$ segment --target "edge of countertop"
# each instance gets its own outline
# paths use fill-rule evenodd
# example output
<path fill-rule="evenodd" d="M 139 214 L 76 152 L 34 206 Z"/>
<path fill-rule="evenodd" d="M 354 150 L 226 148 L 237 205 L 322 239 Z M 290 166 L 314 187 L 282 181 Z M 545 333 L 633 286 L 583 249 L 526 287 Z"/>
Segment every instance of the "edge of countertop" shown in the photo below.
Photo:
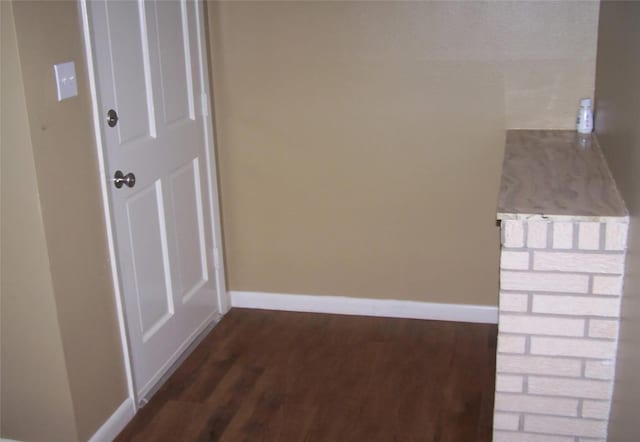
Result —
<path fill-rule="evenodd" d="M 523 221 L 550 221 L 573 222 L 614 222 L 629 223 L 629 215 L 619 216 L 608 216 L 586 215 L 565 215 L 543 214 L 521 213 L 497 212 L 497 220 L 500 221 L 514 220 Z"/>

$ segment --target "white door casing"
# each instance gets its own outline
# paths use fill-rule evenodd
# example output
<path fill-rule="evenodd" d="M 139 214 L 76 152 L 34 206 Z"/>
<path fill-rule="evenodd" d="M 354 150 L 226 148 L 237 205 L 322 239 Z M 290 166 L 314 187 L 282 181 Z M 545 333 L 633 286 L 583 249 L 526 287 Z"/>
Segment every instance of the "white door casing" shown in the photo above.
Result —
<path fill-rule="evenodd" d="M 93 0 L 83 3 L 87 49 L 89 55 L 99 153 L 105 180 L 106 212 L 112 238 L 112 249 L 126 332 L 136 397 L 143 398 L 199 333 L 229 308 L 220 259 L 220 229 L 211 116 L 208 110 L 208 78 L 201 3 L 189 0 L 173 1 L 116 1 Z M 135 186 L 116 188 L 111 180 L 116 170 L 135 173 Z M 107 126 L 106 115 L 110 108 L 118 113 L 118 123 L 113 127 Z"/>

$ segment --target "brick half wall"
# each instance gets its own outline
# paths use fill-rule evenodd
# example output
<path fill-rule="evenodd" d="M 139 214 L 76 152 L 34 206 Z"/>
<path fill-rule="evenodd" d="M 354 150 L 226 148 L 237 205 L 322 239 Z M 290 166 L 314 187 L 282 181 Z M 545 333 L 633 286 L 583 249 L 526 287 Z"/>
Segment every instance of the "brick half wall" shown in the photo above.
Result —
<path fill-rule="evenodd" d="M 507 220 L 502 222 L 502 235 L 497 364 L 494 424 L 494 442 L 593 442 L 606 440 L 615 365 L 628 221 L 622 218 L 605 222 L 583 222 Z"/>

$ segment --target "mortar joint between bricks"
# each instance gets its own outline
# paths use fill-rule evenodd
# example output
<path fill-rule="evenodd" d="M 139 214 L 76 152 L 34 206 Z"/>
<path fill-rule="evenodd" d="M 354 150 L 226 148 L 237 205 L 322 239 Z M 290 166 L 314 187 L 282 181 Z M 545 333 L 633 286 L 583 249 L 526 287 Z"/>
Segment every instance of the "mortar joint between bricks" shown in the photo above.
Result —
<path fill-rule="evenodd" d="M 600 225 L 599 238 L 599 250 L 604 251 L 606 248 L 606 223 L 601 223 Z"/>
<path fill-rule="evenodd" d="M 591 314 L 555 313 L 539 312 L 517 311 L 503 311 L 499 312 L 504 315 L 525 317 L 558 319 L 577 320 L 584 319 L 617 321 L 618 316 Z M 511 333 L 528 335 L 526 334 L 534 334 L 536 333 L 509 332 Z M 614 297 L 603 297 L 603 299 L 614 299 Z M 552 295 L 543 295 L 546 296 L 554 296 Z M 575 337 L 581 337 L 580 335 Z"/>
<path fill-rule="evenodd" d="M 590 322 L 591 318 L 587 317 L 585 318 L 584 319 L 584 336 L 585 338 L 589 337 L 589 332 Z"/>
<path fill-rule="evenodd" d="M 566 248 L 562 249 L 526 249 L 539 253 L 558 254 L 567 253 L 583 255 L 597 255 L 601 256 L 618 255 L 625 255 L 625 250 L 595 250 L 572 248 Z M 505 251 L 523 251 L 523 248 L 504 248 Z"/>
<path fill-rule="evenodd" d="M 534 269 L 534 254 L 533 250 L 529 249 L 528 252 L 528 270 L 531 271 Z"/>
<path fill-rule="evenodd" d="M 578 407 L 577 414 L 578 412 L 578 417 L 582 418 L 583 416 L 583 406 L 584 400 L 585 399 L 581 398 L 578 403 Z"/>
<path fill-rule="evenodd" d="M 524 431 L 524 413 L 520 413 L 519 418 L 518 427 L 519 431 Z"/>
<path fill-rule="evenodd" d="M 572 271 L 560 270 L 547 269 L 539 270 L 532 269 L 522 270 L 502 269 L 503 272 L 521 273 L 530 274 L 550 274 L 557 275 L 580 276 L 622 276 L 622 273 L 610 273 L 602 272 L 584 271 L 570 270 Z M 506 289 L 509 291 L 514 291 L 514 289 Z M 566 293 L 561 291 L 560 291 L 554 293 Z"/>

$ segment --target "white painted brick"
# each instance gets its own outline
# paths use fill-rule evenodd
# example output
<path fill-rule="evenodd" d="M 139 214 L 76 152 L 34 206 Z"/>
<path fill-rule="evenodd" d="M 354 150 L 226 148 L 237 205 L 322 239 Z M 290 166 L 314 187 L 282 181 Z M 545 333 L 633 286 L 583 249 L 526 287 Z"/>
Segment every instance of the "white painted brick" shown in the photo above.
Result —
<path fill-rule="evenodd" d="M 546 337 L 534 337 L 529 338 L 531 339 L 531 353 L 536 355 L 595 358 L 606 359 L 614 357 L 615 353 L 615 341 L 599 341 L 587 339 L 577 339 Z"/>
<path fill-rule="evenodd" d="M 501 255 L 500 264 L 501 268 L 505 269 L 518 270 L 527 270 L 529 267 L 529 252 L 506 251 L 502 251 Z"/>
<path fill-rule="evenodd" d="M 524 247 L 524 229 L 523 222 L 519 221 L 510 220 L 502 221 L 503 225 L 502 226 L 504 234 L 503 246 L 508 247 Z"/>
<path fill-rule="evenodd" d="M 528 308 L 528 295 L 526 294 L 500 293 L 499 308 L 500 312 L 527 312 Z"/>
<path fill-rule="evenodd" d="M 608 419 L 609 415 L 610 407 L 610 401 L 600 401 L 584 400 L 582 406 L 582 416 L 586 418 L 603 419 Z"/>
<path fill-rule="evenodd" d="M 496 391 L 503 392 L 519 393 L 523 392 L 523 388 L 524 380 L 523 376 L 516 375 L 512 375 L 498 374 L 496 377 Z"/>
<path fill-rule="evenodd" d="M 591 319 L 589 322 L 589 327 L 588 336 L 596 338 L 606 338 L 613 339 L 617 338 L 618 334 L 618 321 L 614 320 L 607 320 Z"/>
<path fill-rule="evenodd" d="M 622 291 L 622 276 L 607 276 L 593 275 L 593 294 L 602 295 L 620 295 Z"/>
<path fill-rule="evenodd" d="M 590 378 L 605 380 L 612 380 L 614 376 L 615 366 L 612 360 L 603 360 L 599 361 L 585 361 L 585 377 Z"/>
<path fill-rule="evenodd" d="M 494 414 L 493 428 L 497 430 L 518 430 L 519 424 L 520 414 L 504 413 L 498 412 Z"/>
<path fill-rule="evenodd" d="M 581 319 L 560 318 L 537 316 L 501 314 L 499 320 L 499 332 L 526 334 L 550 335 L 561 336 L 569 336 L 580 337 L 584 336 L 585 321 Z"/>
<path fill-rule="evenodd" d="M 530 413 L 549 414 L 561 416 L 577 416 L 578 404 L 578 399 L 537 396 L 522 394 L 514 394 L 496 393 L 495 398 L 495 409 L 499 411 L 508 412 L 521 412 Z"/>
<path fill-rule="evenodd" d="M 507 432 L 508 431 L 494 431 L 493 442 L 575 442 L 574 437 L 569 437 L 549 435 L 540 434 Z"/>
<path fill-rule="evenodd" d="M 605 246 L 605 250 L 622 250 L 626 249 L 628 224 L 624 223 L 606 223 Z"/>
<path fill-rule="evenodd" d="M 622 254 L 575 253 L 561 252 L 551 252 L 535 251 L 533 259 L 533 266 L 534 270 L 549 271 L 601 273 L 619 274 L 623 273 L 624 257 Z"/>
<path fill-rule="evenodd" d="M 521 336 L 512 336 L 501 334 L 499 334 L 498 339 L 498 352 L 505 353 L 516 353 L 523 354 L 525 351 L 525 337 Z"/>
<path fill-rule="evenodd" d="M 549 223 L 545 221 L 528 221 L 527 246 L 529 248 L 547 248 L 547 227 Z"/>
<path fill-rule="evenodd" d="M 570 222 L 554 222 L 553 225 L 553 249 L 571 249 L 573 246 L 573 224 Z"/>
<path fill-rule="evenodd" d="M 537 394 L 555 396 L 567 396 L 579 398 L 602 399 L 609 399 L 611 396 L 612 383 L 608 381 L 590 380 L 563 378 L 530 376 L 528 380 L 528 392 L 532 394 Z"/>
<path fill-rule="evenodd" d="M 514 290 L 531 291 L 554 292 L 583 293 L 587 293 L 589 288 L 589 280 L 587 275 L 552 273 L 541 273 L 508 271 L 502 270 L 500 277 L 501 290 Z"/>
<path fill-rule="evenodd" d="M 573 296 L 551 295 L 534 295 L 532 303 L 532 311 L 535 313 L 542 313 L 572 315 L 583 316 L 587 315 L 594 316 L 619 317 L 619 298 L 602 298 Z"/>
<path fill-rule="evenodd" d="M 496 369 L 498 373 L 517 373 L 546 375 L 569 376 L 581 376 L 582 372 L 582 365 L 580 360 L 526 355 L 525 356 L 497 354 Z"/>
<path fill-rule="evenodd" d="M 594 222 L 580 222 L 579 227 L 578 248 L 584 250 L 595 250 L 599 249 L 600 235 L 600 223 Z"/>
<path fill-rule="evenodd" d="M 557 417 L 535 416 L 525 416 L 525 423 L 524 425 L 525 431 L 540 432 L 562 435 L 596 437 L 606 437 L 607 421 L 598 421 L 582 419 L 577 419 Z"/>

